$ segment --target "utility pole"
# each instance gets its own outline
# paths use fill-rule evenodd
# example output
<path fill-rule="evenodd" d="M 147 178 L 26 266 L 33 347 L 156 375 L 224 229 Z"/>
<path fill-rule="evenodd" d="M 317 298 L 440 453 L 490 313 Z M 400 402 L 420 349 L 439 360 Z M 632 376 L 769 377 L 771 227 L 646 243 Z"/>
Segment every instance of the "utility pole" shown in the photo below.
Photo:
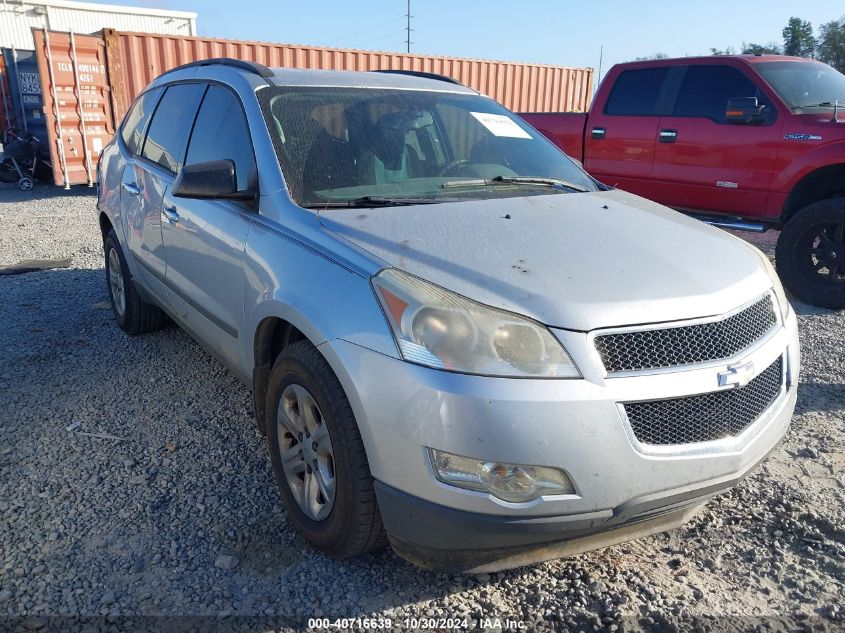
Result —
<path fill-rule="evenodd" d="M 411 40 L 411 17 L 412 19 L 411 10 L 411 0 L 407 0 L 407 11 L 406 16 L 407 20 L 406 27 L 406 47 L 407 53 L 410 53 L 412 41 Z"/>

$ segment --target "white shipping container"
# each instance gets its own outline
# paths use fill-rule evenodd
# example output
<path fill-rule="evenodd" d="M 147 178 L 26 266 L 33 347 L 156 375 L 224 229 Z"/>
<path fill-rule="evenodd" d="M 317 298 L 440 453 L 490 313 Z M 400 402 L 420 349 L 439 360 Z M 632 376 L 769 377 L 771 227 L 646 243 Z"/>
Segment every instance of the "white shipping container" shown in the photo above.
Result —
<path fill-rule="evenodd" d="M 12 48 L 30 50 L 34 48 L 32 28 L 87 34 L 95 33 L 105 28 L 113 28 L 119 30 L 185 36 L 196 36 L 196 12 L 188 12 L 152 9 L 117 5 L 86 3 L 69 0 L 0 0 L 0 48 Z"/>

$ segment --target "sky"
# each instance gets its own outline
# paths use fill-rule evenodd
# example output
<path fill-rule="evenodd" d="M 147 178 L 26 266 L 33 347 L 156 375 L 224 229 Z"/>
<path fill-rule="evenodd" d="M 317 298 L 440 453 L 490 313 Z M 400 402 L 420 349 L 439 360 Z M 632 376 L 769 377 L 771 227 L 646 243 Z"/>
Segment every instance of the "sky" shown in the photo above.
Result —
<path fill-rule="evenodd" d="M 412 0 L 412 52 L 429 54 L 598 68 L 603 45 L 603 72 L 613 64 L 659 53 L 675 56 L 709 54 L 711 48 L 739 50 L 743 42 L 782 42 L 781 32 L 791 15 L 811 21 L 814 26 L 845 16 L 845 4 L 840 0 L 817 0 L 809 4 L 793 1 L 738 2 L 734 0 L 670 1 L 655 0 L 574 2 L 545 0 L 517 1 L 511 0 Z M 406 0 L 235 0 L 119 0 L 114 3 L 198 12 L 197 29 L 202 36 L 404 52 Z"/>

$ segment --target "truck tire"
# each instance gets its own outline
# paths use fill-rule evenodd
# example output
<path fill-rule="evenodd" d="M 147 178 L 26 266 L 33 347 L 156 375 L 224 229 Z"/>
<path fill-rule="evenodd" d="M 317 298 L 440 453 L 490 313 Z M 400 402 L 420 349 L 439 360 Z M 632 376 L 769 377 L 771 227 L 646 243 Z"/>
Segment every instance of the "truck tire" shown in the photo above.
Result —
<path fill-rule="evenodd" d="M 163 319 L 163 314 L 160 308 L 145 301 L 140 297 L 136 289 L 114 230 L 108 232 L 104 240 L 105 268 L 107 285 L 110 302 L 115 319 L 121 329 L 128 334 L 135 335 L 151 332 L 161 328 Z"/>
<path fill-rule="evenodd" d="M 845 197 L 837 197 L 816 202 L 800 210 L 784 225 L 776 247 L 776 267 L 783 283 L 794 296 L 805 303 L 831 309 L 845 309 Z"/>
<path fill-rule="evenodd" d="M 386 541 L 367 458 L 355 417 L 341 385 L 321 353 L 309 341 L 298 341 L 287 346 L 276 360 L 269 377 L 266 411 L 268 447 L 275 479 L 290 521 L 302 536 L 318 549 L 336 558 L 350 558 L 384 547 Z"/>

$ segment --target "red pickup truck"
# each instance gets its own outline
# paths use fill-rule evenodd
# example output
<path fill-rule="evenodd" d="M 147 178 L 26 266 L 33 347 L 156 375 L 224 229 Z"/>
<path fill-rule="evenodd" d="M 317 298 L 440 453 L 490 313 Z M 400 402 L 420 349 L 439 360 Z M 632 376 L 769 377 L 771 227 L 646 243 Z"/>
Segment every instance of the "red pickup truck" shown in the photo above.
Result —
<path fill-rule="evenodd" d="M 845 309 L 845 76 L 827 65 L 807 59 L 779 56 L 719 56 L 628 63 L 614 66 L 603 81 L 589 113 L 526 113 L 521 116 L 584 166 L 598 180 L 692 214 L 717 225 L 748 230 L 781 229 L 776 251 L 776 267 L 786 287 L 801 301 L 834 309 Z"/>

